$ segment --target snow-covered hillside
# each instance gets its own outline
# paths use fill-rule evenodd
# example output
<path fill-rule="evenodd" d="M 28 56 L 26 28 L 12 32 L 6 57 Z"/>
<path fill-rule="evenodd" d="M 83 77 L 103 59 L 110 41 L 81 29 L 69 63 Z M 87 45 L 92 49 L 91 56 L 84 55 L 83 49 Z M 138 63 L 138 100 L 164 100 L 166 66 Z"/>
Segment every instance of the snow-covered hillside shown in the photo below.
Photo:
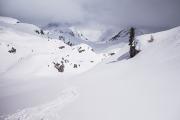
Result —
<path fill-rule="evenodd" d="M 0 60 L 0 115 L 0 119 L 11 120 L 121 120 L 179 120 L 180 100 L 180 82 L 179 78 L 180 68 L 180 54 L 177 52 L 180 51 L 180 27 L 165 31 L 156 33 L 143 35 L 136 38 L 138 49 L 142 51 L 133 58 L 129 60 L 129 47 L 127 42 L 116 44 L 109 43 L 103 44 L 92 43 L 93 49 L 88 45 L 83 43 L 73 46 L 69 46 L 62 41 L 57 39 L 52 39 L 46 34 L 38 34 L 33 30 L 37 29 L 41 31 L 38 27 L 25 28 L 28 32 L 19 29 L 19 23 L 9 24 L 9 22 L 4 21 L 0 23 L 0 55 L 2 56 Z M 56 68 L 57 63 L 61 64 L 61 60 L 65 66 L 64 72 L 59 72 Z M 107 51 L 104 53 L 96 53 L 96 48 Z M 151 40 L 152 35 L 154 39 Z M 22 29 L 24 27 L 20 25 Z"/>
<path fill-rule="evenodd" d="M 102 55 L 97 55 L 89 45 L 83 44 L 79 44 L 76 46 L 70 46 L 66 44 L 62 41 L 57 39 L 51 39 L 46 33 L 41 34 L 36 32 L 42 30 L 38 27 L 30 24 L 22 23 L 17 23 L 18 20 L 13 20 L 15 21 L 12 25 L 12 19 L 5 19 L 7 20 L 2 19 L 0 23 L 0 53 L 2 57 L 0 61 L 1 62 L 0 67 L 0 72 L 1 76 L 5 76 L 9 77 L 16 76 L 32 75 L 55 75 L 53 74 L 59 75 L 58 71 L 55 68 L 55 63 L 60 64 L 64 63 L 64 70 L 63 74 L 68 73 L 80 73 L 87 70 L 99 62 L 100 62 L 103 57 Z"/>
<path fill-rule="evenodd" d="M 127 55 L 128 49 L 123 48 L 121 52 L 112 58 L 103 63 L 84 75 L 78 77 L 74 80 L 71 80 L 71 84 L 77 86 L 80 92 L 79 98 L 60 112 L 62 117 L 68 120 L 77 120 L 81 119 L 96 120 L 108 120 L 110 119 L 117 120 L 121 119 L 126 120 L 167 120 L 171 119 L 176 120 L 180 119 L 179 113 L 180 103 L 180 87 L 179 89 L 180 83 L 179 75 L 180 69 L 180 54 L 176 51 L 180 51 L 180 26 L 171 30 L 166 31 L 158 33 L 152 34 L 144 35 L 137 38 L 139 40 L 139 44 L 141 44 L 141 51 L 136 57 L 132 59 L 128 59 Z M 151 35 L 155 36 L 153 42 L 148 42 Z"/>
<path fill-rule="evenodd" d="M 80 74 L 90 69 L 96 65 L 104 59 L 112 56 L 108 53 L 96 54 L 90 46 L 86 44 L 80 43 L 77 45 L 71 46 L 66 44 L 62 41 L 58 39 L 49 38 L 48 34 L 40 28 L 32 24 L 22 23 L 16 19 L 4 17 L 0 17 L 0 57 L 1 55 L 0 64 L 0 97 L 1 101 L 0 106 L 0 113 L 2 114 L 7 112 L 8 113 L 20 108 L 27 107 L 27 105 L 34 105 L 38 103 L 42 103 L 51 99 L 57 95 L 57 90 L 62 89 L 64 84 L 61 80 L 57 81 L 57 76 L 61 79 L 72 77 L 75 75 Z M 3 104 L 3 103 L 11 100 L 17 101 L 16 104 L 9 104 L 11 103 Z M 28 97 L 24 94 L 28 92 L 29 97 L 30 96 L 32 97 L 27 100 Z M 36 93 L 37 98 L 32 96 L 36 89 Z M 18 99 L 27 99 L 24 102 Z M 55 81 L 51 79 L 56 78 Z M 42 97 L 46 95 L 49 97 Z M 18 105 L 18 101 L 21 101 L 19 104 Z M 59 81 L 61 83 L 59 87 Z M 44 94 L 46 93 L 48 89 L 48 93 Z M 11 97 L 11 99 L 7 98 Z M 52 85 L 53 83 L 53 89 Z"/>

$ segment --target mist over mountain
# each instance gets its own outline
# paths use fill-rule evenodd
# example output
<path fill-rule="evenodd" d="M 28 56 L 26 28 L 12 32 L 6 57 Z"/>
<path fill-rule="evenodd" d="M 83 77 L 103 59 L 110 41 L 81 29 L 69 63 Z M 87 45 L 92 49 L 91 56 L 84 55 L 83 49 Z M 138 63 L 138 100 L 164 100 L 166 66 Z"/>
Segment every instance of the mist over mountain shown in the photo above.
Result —
<path fill-rule="evenodd" d="M 103 28 L 107 28 L 111 27 L 116 28 L 120 28 L 118 27 L 124 28 L 130 26 L 141 27 L 139 28 L 145 27 L 149 28 L 150 27 L 162 28 L 164 27 L 169 29 L 170 28 L 180 25 L 180 16 L 177 11 L 180 11 L 179 5 L 180 5 L 179 0 L 150 0 L 152 1 L 146 0 L 134 0 L 136 1 L 128 0 L 106 0 L 108 1 L 100 0 L 60 0 L 62 1 L 56 0 L 45 0 L 47 1 L 41 0 L 25 0 L 27 1 L 21 0 L 0 0 L 0 15 L 5 16 L 13 17 L 22 21 L 34 24 L 43 26 L 49 23 L 66 23 L 70 24 L 74 26 L 78 26 L 86 28 L 90 28 L 96 30 L 101 30 L 103 26 Z"/>
<path fill-rule="evenodd" d="M 180 13 L 180 0 L 0 0 L 0 120 L 180 120 L 180 80 L 179 76 L 180 70 Z"/>

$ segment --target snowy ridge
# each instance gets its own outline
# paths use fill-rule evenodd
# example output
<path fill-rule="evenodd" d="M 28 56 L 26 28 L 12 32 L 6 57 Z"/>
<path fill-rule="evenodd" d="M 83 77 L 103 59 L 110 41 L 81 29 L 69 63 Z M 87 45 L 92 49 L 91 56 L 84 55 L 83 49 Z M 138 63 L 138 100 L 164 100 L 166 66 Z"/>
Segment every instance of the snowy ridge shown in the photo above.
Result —
<path fill-rule="evenodd" d="M 129 29 L 131 28 L 127 27 L 129 28 L 126 28 L 122 30 L 117 34 L 110 39 L 109 42 L 116 41 L 124 42 L 128 42 L 129 36 Z M 137 28 L 135 29 L 136 33 L 136 36 L 140 36 L 141 35 L 149 33 L 148 32 L 148 30 L 140 29 L 141 28 Z"/>
<path fill-rule="evenodd" d="M 0 16 L 0 22 L 2 22 L 10 24 L 15 24 L 20 23 L 20 21 L 16 19 L 8 17 L 4 17 Z"/>

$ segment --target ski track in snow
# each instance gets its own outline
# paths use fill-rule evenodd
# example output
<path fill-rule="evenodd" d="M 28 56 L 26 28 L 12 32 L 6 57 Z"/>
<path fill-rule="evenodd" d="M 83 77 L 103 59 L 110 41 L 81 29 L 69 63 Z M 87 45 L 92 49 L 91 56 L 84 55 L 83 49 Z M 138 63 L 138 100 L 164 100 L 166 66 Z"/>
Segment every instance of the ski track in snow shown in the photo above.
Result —
<path fill-rule="evenodd" d="M 6 120 L 60 120 L 61 118 L 60 113 L 61 109 L 67 105 L 68 104 L 74 101 L 79 95 L 79 94 L 75 87 L 70 87 L 72 88 L 67 88 L 63 90 L 57 99 L 49 103 L 42 105 L 36 107 L 30 108 L 25 109 L 11 115 L 7 116 L 1 116 L 0 118 L 4 118 Z"/>

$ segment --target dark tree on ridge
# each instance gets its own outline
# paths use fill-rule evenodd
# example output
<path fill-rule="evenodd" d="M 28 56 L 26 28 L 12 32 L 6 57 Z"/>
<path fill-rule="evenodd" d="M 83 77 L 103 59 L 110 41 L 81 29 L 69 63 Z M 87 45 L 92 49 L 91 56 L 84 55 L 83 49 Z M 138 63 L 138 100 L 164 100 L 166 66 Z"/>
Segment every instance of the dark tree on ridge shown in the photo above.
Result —
<path fill-rule="evenodd" d="M 135 36 L 135 28 L 131 27 L 129 31 L 129 36 L 130 34 L 129 38 L 129 42 L 130 50 L 129 49 L 130 58 L 134 57 L 138 52 L 136 49 Z"/>

